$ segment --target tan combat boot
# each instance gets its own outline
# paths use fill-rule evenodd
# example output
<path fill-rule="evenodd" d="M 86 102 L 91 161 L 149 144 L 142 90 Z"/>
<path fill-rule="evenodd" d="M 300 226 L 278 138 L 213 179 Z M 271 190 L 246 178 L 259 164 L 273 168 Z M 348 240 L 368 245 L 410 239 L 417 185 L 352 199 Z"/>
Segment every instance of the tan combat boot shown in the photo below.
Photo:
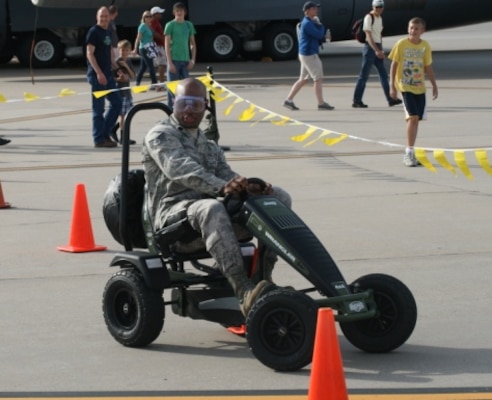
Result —
<path fill-rule="evenodd" d="M 262 280 L 253 288 L 245 291 L 241 301 L 240 299 L 240 307 L 243 314 L 247 316 L 254 304 L 261 296 L 274 289 L 276 287 L 272 283 L 266 280 Z"/>

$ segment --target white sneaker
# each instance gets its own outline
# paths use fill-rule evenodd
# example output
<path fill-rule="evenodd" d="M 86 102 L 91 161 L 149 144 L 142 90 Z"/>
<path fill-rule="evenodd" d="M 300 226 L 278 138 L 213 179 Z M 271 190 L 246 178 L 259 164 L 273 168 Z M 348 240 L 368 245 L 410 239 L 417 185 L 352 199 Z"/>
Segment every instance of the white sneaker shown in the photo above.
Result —
<path fill-rule="evenodd" d="M 405 154 L 403 158 L 403 163 L 408 167 L 414 167 L 418 165 L 415 157 L 414 154 L 410 153 L 411 154 Z"/>

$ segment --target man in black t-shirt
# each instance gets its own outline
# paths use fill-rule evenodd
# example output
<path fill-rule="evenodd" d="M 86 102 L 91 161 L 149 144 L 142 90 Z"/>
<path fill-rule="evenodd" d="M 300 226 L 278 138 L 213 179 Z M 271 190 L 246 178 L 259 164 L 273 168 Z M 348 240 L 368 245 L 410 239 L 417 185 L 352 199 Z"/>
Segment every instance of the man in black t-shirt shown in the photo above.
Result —
<path fill-rule="evenodd" d="M 87 56 L 88 65 L 87 78 L 92 88 L 92 92 L 104 90 L 111 90 L 116 89 L 116 83 L 112 72 L 122 73 L 115 61 L 114 55 L 111 45 L 111 33 L 108 29 L 110 19 L 109 12 L 107 7 L 101 7 L 96 14 L 97 24 L 90 28 L 86 36 Z M 112 91 L 99 99 L 92 95 L 92 109 L 93 127 L 92 131 L 94 143 L 96 148 L 100 148 L 117 147 L 116 143 L 110 139 L 110 133 L 116 122 L 122 106 L 122 102 L 120 94 L 116 91 Z M 108 109 L 105 113 L 105 98 L 110 104 Z"/>

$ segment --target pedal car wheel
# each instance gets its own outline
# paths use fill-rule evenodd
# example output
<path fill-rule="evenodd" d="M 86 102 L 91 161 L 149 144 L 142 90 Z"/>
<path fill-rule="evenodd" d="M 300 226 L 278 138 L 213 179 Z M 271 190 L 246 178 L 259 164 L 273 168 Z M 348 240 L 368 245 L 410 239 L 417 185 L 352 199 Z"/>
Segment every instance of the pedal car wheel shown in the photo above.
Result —
<path fill-rule="evenodd" d="M 402 345 L 411 335 L 415 327 L 417 316 L 417 307 L 413 296 L 409 289 L 398 279 L 384 274 L 371 274 L 360 278 L 350 285 L 353 292 L 358 292 L 372 289 L 377 307 L 377 313 L 374 318 L 353 322 L 340 323 L 340 327 L 347 340 L 359 349 L 373 353 L 382 353 L 391 351 Z"/>
<path fill-rule="evenodd" d="M 161 291 L 151 289 L 146 286 L 142 277 L 136 270 L 126 269 L 116 273 L 110 278 L 105 287 L 103 297 L 103 313 L 105 322 L 110 333 L 122 345 L 130 347 L 141 347 L 152 343 L 159 335 L 163 328 L 165 311 L 164 304 Z"/>
<path fill-rule="evenodd" d="M 311 298 L 301 293 L 290 290 L 276 289 L 261 297 L 249 312 L 246 322 L 246 337 L 252 352 L 261 363 L 277 371 L 295 371 L 302 368 L 311 362 L 314 342 L 315 329 L 317 314 L 317 305 Z"/>

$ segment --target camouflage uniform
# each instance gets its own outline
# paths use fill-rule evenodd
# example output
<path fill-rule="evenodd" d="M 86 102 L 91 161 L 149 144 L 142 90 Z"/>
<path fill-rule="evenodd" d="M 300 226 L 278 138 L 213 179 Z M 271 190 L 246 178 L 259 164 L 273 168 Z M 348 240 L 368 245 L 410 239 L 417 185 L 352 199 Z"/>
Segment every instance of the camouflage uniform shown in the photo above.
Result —
<path fill-rule="evenodd" d="M 185 211 L 192 228 L 200 233 L 206 249 L 213 257 L 224 275 L 232 285 L 237 297 L 241 299 L 245 291 L 255 286 L 245 275 L 241 253 L 237 238 L 251 235 L 232 224 L 223 204 L 217 199 L 219 192 L 230 179 L 238 176 L 226 162 L 222 149 L 213 141 L 206 138 L 201 130 L 194 134 L 181 127 L 172 115 L 168 121 L 161 121 L 145 137 L 143 148 L 143 163 L 146 180 L 146 206 L 153 221 L 154 230 L 160 229 L 173 220 L 173 215 Z M 271 273 L 276 257 L 273 251 L 266 249 L 264 259 L 266 261 L 267 279 L 271 280 Z M 291 201 L 289 194 L 280 188 L 274 187 L 274 195 L 290 207 Z"/>

